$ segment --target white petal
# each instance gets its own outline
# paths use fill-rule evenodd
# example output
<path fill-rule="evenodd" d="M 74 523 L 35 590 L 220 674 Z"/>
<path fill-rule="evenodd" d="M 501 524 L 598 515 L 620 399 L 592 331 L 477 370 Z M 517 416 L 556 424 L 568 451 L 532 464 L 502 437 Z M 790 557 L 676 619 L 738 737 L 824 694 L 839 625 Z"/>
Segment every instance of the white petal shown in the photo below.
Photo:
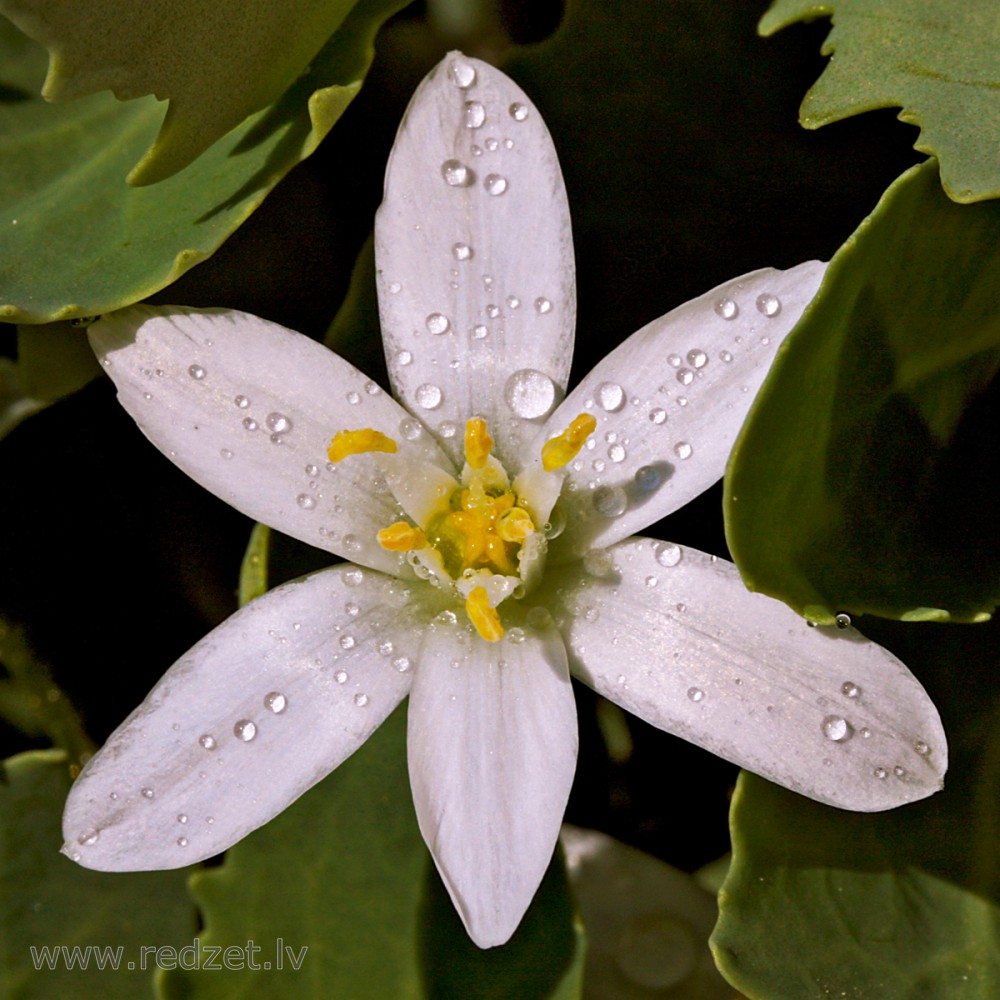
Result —
<path fill-rule="evenodd" d="M 389 371 L 397 395 L 442 437 L 442 444 L 460 466 L 464 423 L 475 414 L 487 418 L 499 458 L 509 463 L 562 396 L 570 368 L 575 317 L 574 263 L 569 212 L 561 173 L 551 139 L 538 110 L 509 78 L 487 64 L 452 52 L 420 85 L 404 117 L 387 168 L 385 197 L 377 215 L 375 235 L 379 301 Z"/>
<path fill-rule="evenodd" d="M 395 439 L 402 455 L 448 467 L 448 461 L 424 430 L 410 440 L 419 424 L 386 393 L 347 362 L 308 338 L 248 314 L 218 310 L 136 307 L 109 315 L 90 328 L 91 343 L 118 389 L 119 400 L 151 441 L 193 479 L 244 513 L 305 542 L 387 572 L 397 572 L 398 559 L 378 546 L 375 533 L 399 517 L 394 498 L 386 488 L 378 492 L 378 455 L 356 455 L 330 466 L 326 450 L 337 431 L 371 427 Z"/>
<path fill-rule="evenodd" d="M 406 603 L 399 580 L 346 564 L 279 587 L 233 615 L 176 663 L 74 782 L 64 813 L 65 852 L 84 866 L 100 870 L 150 870 L 184 866 L 220 852 L 272 818 L 350 755 L 406 695 L 420 637 L 416 622 L 425 618 Z"/>
<path fill-rule="evenodd" d="M 529 452 L 536 462 L 544 441 L 562 431 L 579 413 L 592 413 L 598 424 L 587 448 L 567 467 L 568 481 L 560 502 L 568 527 L 551 549 L 555 561 L 581 555 L 594 545 L 607 546 L 646 527 L 689 502 L 720 478 L 740 428 L 780 344 L 815 295 L 826 266 L 814 260 L 783 272 L 767 269 L 745 275 L 683 305 L 641 329 L 595 367 L 552 416 Z"/>
<path fill-rule="evenodd" d="M 427 632 L 409 704 L 408 754 L 411 783 L 420 828 L 444 881 L 472 939 L 482 948 L 502 944 L 512 935 L 532 899 L 550 861 L 572 781 L 577 753 L 576 713 L 562 641 L 554 629 L 530 630 L 520 643 L 509 634 L 497 644 L 486 644 L 461 625 L 436 625 Z"/>
<path fill-rule="evenodd" d="M 878 811 L 926 797 L 939 789 L 947 766 L 947 744 L 937 711 L 919 682 L 896 657 L 851 629 L 812 628 L 783 604 L 746 590 L 732 564 L 660 541 L 634 538 L 609 549 L 614 568 L 598 567 L 602 575 L 567 581 L 569 566 L 545 577 L 553 610 L 561 615 L 573 673 L 602 694 L 647 721 L 802 794 L 828 804 L 859 811 Z M 557 587 L 562 587 L 562 606 L 555 605 Z"/>

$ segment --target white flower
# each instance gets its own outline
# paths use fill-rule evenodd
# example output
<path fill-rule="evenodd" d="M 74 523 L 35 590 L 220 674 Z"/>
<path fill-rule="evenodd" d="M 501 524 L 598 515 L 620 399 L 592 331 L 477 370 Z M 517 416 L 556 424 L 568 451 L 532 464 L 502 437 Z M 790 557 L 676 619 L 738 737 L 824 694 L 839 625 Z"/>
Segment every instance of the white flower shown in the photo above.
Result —
<path fill-rule="evenodd" d="M 278 588 L 236 613 L 176 663 L 78 778 L 65 811 L 66 852 L 81 864 L 104 871 L 179 867 L 220 852 L 268 820 L 337 766 L 409 695 L 409 768 L 419 826 L 471 936 L 483 948 L 507 941 L 527 908 L 552 855 L 575 767 L 578 740 L 570 673 L 636 715 L 803 794 L 851 810 L 882 810 L 923 797 L 940 788 L 948 751 L 938 715 L 918 681 L 892 655 L 850 630 L 812 628 L 781 604 L 746 591 L 732 565 L 689 549 L 633 535 L 715 483 L 778 344 L 816 292 L 824 267 L 814 261 L 783 273 L 766 269 L 737 279 L 647 325 L 600 363 L 564 401 L 576 320 L 570 217 L 557 160 L 539 111 L 509 79 L 482 63 L 453 54 L 418 88 L 393 149 L 375 232 L 384 347 L 397 402 L 346 362 L 305 337 L 246 314 L 138 307 L 107 317 L 90 329 L 92 342 L 128 411 L 151 440 L 200 483 L 248 515 L 351 561 Z"/>

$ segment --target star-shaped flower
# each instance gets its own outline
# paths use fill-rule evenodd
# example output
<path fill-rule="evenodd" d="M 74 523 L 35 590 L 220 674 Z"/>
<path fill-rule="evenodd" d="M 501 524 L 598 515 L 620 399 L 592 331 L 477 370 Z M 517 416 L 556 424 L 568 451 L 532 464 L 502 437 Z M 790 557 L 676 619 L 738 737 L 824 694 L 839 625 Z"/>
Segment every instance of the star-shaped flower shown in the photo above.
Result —
<path fill-rule="evenodd" d="M 677 545 L 634 535 L 715 483 L 776 348 L 813 296 L 824 272 L 821 263 L 746 275 L 653 321 L 608 356 L 564 400 L 576 322 L 570 215 L 555 152 L 537 109 L 507 77 L 483 63 L 453 53 L 418 88 L 396 140 L 375 228 L 384 349 L 397 402 L 344 360 L 303 336 L 243 313 L 135 307 L 92 326 L 91 340 L 128 410 L 148 437 L 193 478 L 250 516 L 350 561 L 272 590 L 231 617 L 176 663 L 77 779 L 65 811 L 66 852 L 85 866 L 103 870 L 175 868 L 218 853 L 264 823 L 340 764 L 409 694 L 409 770 L 419 826 L 471 937 L 483 947 L 504 943 L 515 930 L 551 858 L 575 768 L 577 737 L 571 674 L 638 716 L 810 797 L 853 810 L 883 810 L 939 789 L 948 751 L 938 715 L 920 684 L 894 656 L 850 630 L 813 628 L 778 602 L 747 592 L 731 564 Z"/>

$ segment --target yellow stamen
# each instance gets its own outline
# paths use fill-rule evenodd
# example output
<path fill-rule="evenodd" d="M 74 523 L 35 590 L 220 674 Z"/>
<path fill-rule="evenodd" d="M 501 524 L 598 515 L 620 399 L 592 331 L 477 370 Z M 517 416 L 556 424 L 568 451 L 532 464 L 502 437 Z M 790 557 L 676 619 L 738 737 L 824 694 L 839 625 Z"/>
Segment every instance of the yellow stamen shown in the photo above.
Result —
<path fill-rule="evenodd" d="M 384 549 L 397 552 L 407 552 L 427 547 L 427 540 L 423 532 L 418 528 L 404 521 L 400 521 L 380 530 L 377 535 L 380 546 Z"/>
<path fill-rule="evenodd" d="M 372 452 L 397 453 L 397 443 L 379 431 L 366 428 L 355 430 L 346 430 L 338 432 L 331 442 L 328 451 L 329 461 L 335 463 L 351 455 Z"/>
<path fill-rule="evenodd" d="M 498 519 L 497 532 L 501 539 L 507 542 L 523 542 L 534 530 L 534 525 L 527 511 L 519 507 L 513 507 Z"/>
<path fill-rule="evenodd" d="M 564 431 L 543 444 L 541 456 L 544 469 L 550 471 L 563 467 L 576 457 L 588 437 L 596 429 L 596 420 L 591 414 L 579 414 Z"/>
<path fill-rule="evenodd" d="M 466 613 L 482 639 L 491 642 L 497 641 L 503 637 L 504 630 L 500 622 L 498 612 L 489 603 L 487 592 L 484 586 L 477 586 L 471 590 L 466 600 Z"/>
<path fill-rule="evenodd" d="M 466 460 L 472 469 L 479 470 L 485 466 L 491 452 L 494 443 L 488 432 L 486 422 L 481 418 L 473 418 L 467 422 L 465 434 L 465 452 Z"/>

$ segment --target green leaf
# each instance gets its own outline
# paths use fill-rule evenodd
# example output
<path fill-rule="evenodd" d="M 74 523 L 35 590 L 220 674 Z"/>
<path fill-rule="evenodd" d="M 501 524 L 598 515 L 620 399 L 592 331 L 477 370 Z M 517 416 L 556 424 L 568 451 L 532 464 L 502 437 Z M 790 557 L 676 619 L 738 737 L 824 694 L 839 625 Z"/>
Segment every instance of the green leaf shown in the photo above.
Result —
<path fill-rule="evenodd" d="M 61 106 L 30 98 L 44 74 L 45 52 L 0 18 L 0 234 L 0 321 L 35 323 L 104 313 L 147 297 L 214 252 L 255 209 L 290 168 L 312 153 L 357 93 L 373 57 L 373 39 L 380 25 L 403 4 L 403 0 L 361 0 L 297 81 L 282 96 L 212 145 L 185 170 L 149 188 L 128 188 L 123 181 L 124 173 L 154 138 L 162 112 L 150 97 L 122 104 L 107 94 L 96 94 Z"/>
<path fill-rule="evenodd" d="M 996 155 L 996 136 L 1000 129 L 1000 15 L 994 0 L 881 0 L 875 4 L 870 0 L 776 0 L 758 25 L 762 35 L 769 35 L 796 21 L 831 16 L 834 24 L 821 52 L 834 57 L 805 97 L 800 110 L 800 123 L 810 129 L 869 110 L 900 106 L 900 119 L 921 129 L 915 148 L 940 158 L 942 186 L 951 198 L 962 203 L 1000 197 L 1000 162 Z"/>
<path fill-rule="evenodd" d="M 0 917 L 4 931 L 4 947 L 0 949 L 0 994 L 24 1000 L 71 996 L 77 1000 L 127 1000 L 151 994 L 156 955 L 142 949 L 190 946 L 195 931 L 194 910 L 185 890 L 185 871 L 109 875 L 82 869 L 60 854 L 60 815 L 70 783 L 69 770 L 62 751 L 35 751 L 6 760 L 0 775 Z M 89 968 L 67 969 L 65 951 L 80 947 L 79 958 L 89 960 Z M 41 951 L 47 947 L 51 969 Z M 98 952 L 83 952 L 92 945 Z M 99 959 L 108 963 L 100 970 Z"/>
<path fill-rule="evenodd" d="M 949 771 L 945 789 L 928 800 L 881 814 L 853 814 L 823 806 L 746 773 L 740 777 L 732 807 L 733 863 L 720 895 L 720 918 L 712 942 L 719 967 L 736 988 L 753 1000 L 835 997 L 845 1000 L 991 1000 L 1000 995 L 1000 869 L 996 847 L 1000 841 L 1000 708 L 994 683 L 998 623 L 970 629 L 879 624 L 896 652 L 929 683 L 949 735 Z M 956 664 L 961 664 L 961 684 L 955 685 Z M 887 759 L 887 781 L 897 780 Z"/>
<path fill-rule="evenodd" d="M 209 969 L 167 972 L 159 984 L 166 1000 L 203 1000 L 266 995 L 273 1000 L 342 997 L 352 1000 L 415 1000 L 426 997 L 518 996 L 524 1000 L 570 1000 L 578 994 L 567 987 L 582 956 L 575 949 L 571 910 L 560 860 L 553 864 L 539 897 L 510 945 L 482 953 L 471 944 L 432 866 L 413 814 L 406 760 L 406 712 L 401 707 L 335 772 L 264 827 L 229 850 L 222 864 L 194 876 L 191 888 L 205 918 L 201 945 L 226 947 L 252 941 L 262 949 L 254 958 L 261 970 L 240 969 L 223 976 Z M 489 993 L 464 993 L 469 978 L 489 972 Z M 280 952 L 284 968 L 275 968 Z"/>
<path fill-rule="evenodd" d="M 272 528 L 258 522 L 253 528 L 241 565 L 238 589 L 238 603 L 241 607 L 265 593 L 268 588 L 269 548 Z"/>
<path fill-rule="evenodd" d="M 959 207 L 941 194 L 934 160 L 903 175 L 831 263 L 821 290 L 780 354 L 730 458 L 725 505 L 729 546 L 748 586 L 785 601 L 804 615 L 829 624 L 835 612 L 872 613 L 909 620 L 942 619 L 975 620 L 993 611 L 1000 594 L 1000 548 L 993 527 L 1000 515 L 1000 497 L 995 490 L 1000 354 L 1000 204 Z"/>
<path fill-rule="evenodd" d="M 50 50 L 49 70 L 42 93 L 48 101 L 66 101 L 110 89 L 120 101 L 151 95 L 170 102 L 156 141 L 129 176 L 134 184 L 154 183 L 181 170 L 245 118 L 272 103 L 289 87 L 345 18 L 357 0 L 221 0 L 148 0 L 140 6 L 127 0 L 94 0 L 82 5 L 71 0 L 0 0 L 0 10 L 25 33 Z"/>

